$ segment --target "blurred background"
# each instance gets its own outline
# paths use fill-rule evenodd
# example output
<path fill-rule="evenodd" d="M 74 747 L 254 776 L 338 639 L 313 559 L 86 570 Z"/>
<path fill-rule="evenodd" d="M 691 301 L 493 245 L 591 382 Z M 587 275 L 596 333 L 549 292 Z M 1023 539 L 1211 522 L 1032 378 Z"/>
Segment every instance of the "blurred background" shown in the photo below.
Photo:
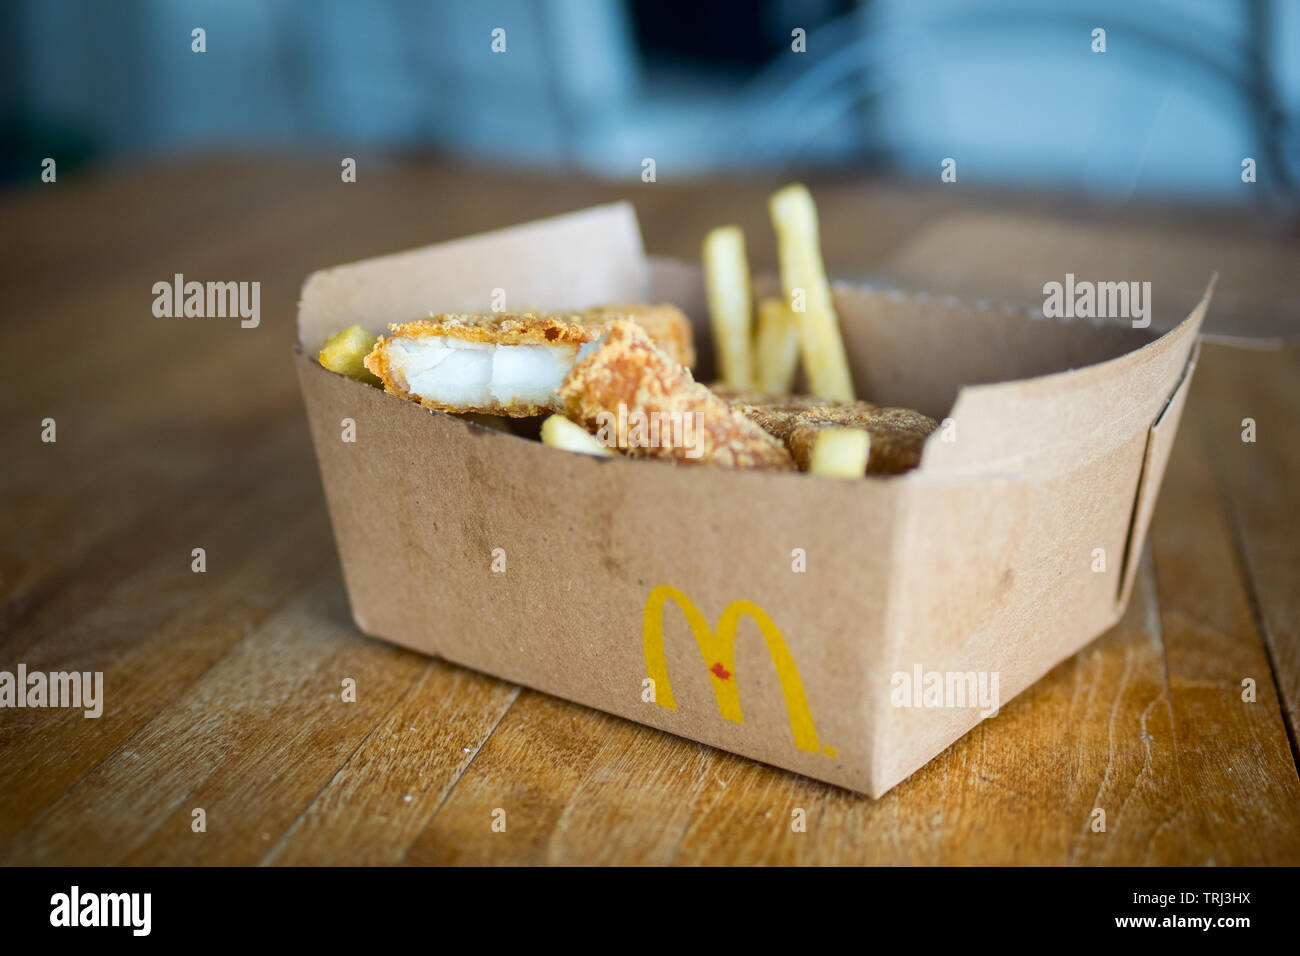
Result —
<path fill-rule="evenodd" d="M 212 236 L 232 249 L 271 243 L 287 300 L 305 272 L 322 265 L 466 235 L 623 198 L 633 202 L 650 252 L 694 261 L 708 228 L 732 221 L 744 229 L 752 269 L 769 272 L 777 264 L 765 197 L 793 178 L 808 182 L 818 202 L 827 269 L 836 278 L 1040 307 L 1044 282 L 1070 272 L 1151 280 L 1158 290 L 1157 327 L 1178 322 L 1220 275 L 1207 330 L 1230 337 L 1300 336 L 1300 25 L 1300 0 L 210 0 L 0 0 L 5 5 L 0 114 L 0 191 L 45 219 L 48 249 L 12 226 L 13 249 L 57 263 L 68 231 L 96 230 L 104 263 L 151 216 L 188 224 L 213 206 L 227 207 L 230 225 Z M 44 157 L 57 157 L 59 189 L 41 186 Z M 355 182 L 341 176 L 344 156 L 357 160 Z"/>
<path fill-rule="evenodd" d="M 210 148 L 339 145 L 440 155 L 536 171 L 564 168 L 611 180 L 638 180 L 649 156 L 660 179 L 816 168 L 877 172 L 901 178 L 937 179 L 943 158 L 956 158 L 962 183 L 1043 187 L 1122 200 L 1137 195 L 1293 208 L 1300 167 L 1300 3 L 1277 0 L 773 0 L 700 3 L 693 0 L 370 0 L 7 0 L 0 135 L 5 180 L 30 180 L 42 157 L 58 153 L 65 173 L 81 165 Z M 1253 158 L 1257 184 L 1242 183 L 1242 162 Z M 205 53 L 192 52 L 194 28 L 204 29 Z"/>

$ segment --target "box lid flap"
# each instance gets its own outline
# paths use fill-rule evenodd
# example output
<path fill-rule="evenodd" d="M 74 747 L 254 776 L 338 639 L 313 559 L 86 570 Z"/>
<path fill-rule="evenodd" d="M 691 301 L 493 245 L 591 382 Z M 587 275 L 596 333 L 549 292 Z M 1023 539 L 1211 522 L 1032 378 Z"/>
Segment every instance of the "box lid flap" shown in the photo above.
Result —
<path fill-rule="evenodd" d="M 1201 300 L 1189 316 L 1158 339 L 1127 354 L 1083 368 L 1016 381 L 962 387 L 950 415 L 928 441 L 916 477 L 1003 476 L 1057 473 L 1100 455 L 1135 432 L 1148 430 L 1182 379 L 1215 285 L 1212 277 Z"/>
<path fill-rule="evenodd" d="M 603 303 L 644 300 L 647 282 L 647 270 L 638 222 L 631 203 L 620 202 L 496 231 L 322 270 L 309 275 L 302 288 L 298 316 L 299 341 L 307 352 L 315 352 L 329 335 L 357 323 L 375 335 L 386 330 L 388 323 L 420 319 L 431 314 L 460 311 L 491 311 L 494 304 L 503 309 L 580 309 Z"/>

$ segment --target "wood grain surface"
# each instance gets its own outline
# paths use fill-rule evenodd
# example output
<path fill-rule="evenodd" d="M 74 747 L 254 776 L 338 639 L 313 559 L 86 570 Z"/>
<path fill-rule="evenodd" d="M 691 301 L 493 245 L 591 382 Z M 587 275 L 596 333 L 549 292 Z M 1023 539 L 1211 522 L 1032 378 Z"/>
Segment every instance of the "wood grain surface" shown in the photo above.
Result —
<path fill-rule="evenodd" d="M 1295 745 L 1300 712 L 1300 345 L 1266 350 L 1205 344 L 1126 617 L 881 800 L 873 800 L 365 638 L 352 627 L 290 356 L 299 283 L 313 269 L 625 197 L 634 200 L 651 252 L 694 258 L 707 227 L 732 220 L 746 227 L 756 270 L 774 264 L 763 199 L 773 183 L 619 185 L 362 160 L 357 184 L 342 184 L 332 157 L 199 158 L 29 188 L 1 198 L 0 269 L 5 333 L 17 356 L 2 376 L 4 469 L 0 481 L 0 669 L 104 671 L 107 704 L 99 720 L 68 709 L 0 709 L 0 862 L 7 864 L 1248 864 L 1300 864 L 1300 794 Z M 836 180 L 818 186 L 828 267 L 843 275 L 885 270 L 900 247 L 953 217 L 991 208 L 990 196 Z M 1259 232 L 1241 213 L 1058 208 L 1032 198 L 1019 202 L 1039 224 L 1107 218 L 1108 228 L 1166 229 L 1160 269 L 1177 261 L 1178 244 Z M 151 286 L 174 276 L 262 282 L 260 327 L 242 330 L 235 319 L 155 319 Z M 1278 281 L 1219 286 L 1237 309 L 1265 314 L 1288 293 Z M 1282 262 L 1300 249 L 1274 226 L 1262 240 Z M 361 689 L 354 704 L 339 698 L 345 676 Z M 57 443 L 41 442 L 43 419 L 56 420 Z M 206 549 L 206 573 L 190 571 L 195 547 Z M 1244 418 L 1256 422 L 1256 442 L 1241 441 Z M 205 810 L 206 832 L 191 829 L 194 808 Z M 806 811 L 806 833 L 791 829 L 795 809 Z"/>

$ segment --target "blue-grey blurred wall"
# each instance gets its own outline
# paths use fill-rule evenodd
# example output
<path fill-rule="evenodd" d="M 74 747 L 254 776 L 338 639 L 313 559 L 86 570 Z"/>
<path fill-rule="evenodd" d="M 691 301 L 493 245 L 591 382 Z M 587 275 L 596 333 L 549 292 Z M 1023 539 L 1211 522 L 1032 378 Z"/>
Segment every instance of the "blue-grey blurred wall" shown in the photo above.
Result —
<path fill-rule="evenodd" d="M 23 176 L 58 143 L 94 162 L 213 145 L 435 149 L 476 160 L 574 168 L 616 178 L 639 176 L 645 156 L 655 158 L 659 178 L 811 164 L 880 168 L 915 177 L 938 177 L 942 158 L 955 158 L 961 181 L 1035 185 L 1110 194 L 1168 194 L 1228 198 L 1242 196 L 1241 162 L 1253 157 L 1264 194 L 1286 195 L 1300 174 L 1300 2 L 1270 0 L 837 0 L 700 3 L 681 0 L 371 0 L 12 0 L 5 6 L 3 130 L 6 175 Z M 192 52 L 191 30 L 206 31 L 206 53 Z M 504 29 L 505 52 L 492 52 L 493 30 Z M 1094 29 L 1105 29 L 1106 52 L 1094 52 Z M 806 32 L 806 53 L 793 50 L 795 30 Z"/>

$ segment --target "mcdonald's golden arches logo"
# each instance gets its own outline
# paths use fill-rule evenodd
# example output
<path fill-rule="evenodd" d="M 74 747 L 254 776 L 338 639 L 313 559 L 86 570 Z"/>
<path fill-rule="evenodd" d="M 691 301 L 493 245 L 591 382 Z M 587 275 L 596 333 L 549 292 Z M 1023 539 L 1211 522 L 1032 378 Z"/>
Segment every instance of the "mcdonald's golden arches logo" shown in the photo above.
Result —
<path fill-rule="evenodd" d="M 710 673 L 714 693 L 722 718 L 738 723 L 744 722 L 735 674 L 735 642 L 740 622 L 746 616 L 751 617 L 759 628 L 775 667 L 784 698 L 795 745 L 800 750 L 836 757 L 834 747 L 821 748 L 796 664 L 780 631 L 762 608 L 747 600 L 735 600 L 723 610 L 715 632 L 691 600 L 680 590 L 666 584 L 653 588 L 646 602 L 643 619 L 643 640 L 647 674 L 654 682 L 656 704 L 671 710 L 676 710 L 666 663 L 663 630 L 665 606 L 670 598 L 682 610 Z"/>

